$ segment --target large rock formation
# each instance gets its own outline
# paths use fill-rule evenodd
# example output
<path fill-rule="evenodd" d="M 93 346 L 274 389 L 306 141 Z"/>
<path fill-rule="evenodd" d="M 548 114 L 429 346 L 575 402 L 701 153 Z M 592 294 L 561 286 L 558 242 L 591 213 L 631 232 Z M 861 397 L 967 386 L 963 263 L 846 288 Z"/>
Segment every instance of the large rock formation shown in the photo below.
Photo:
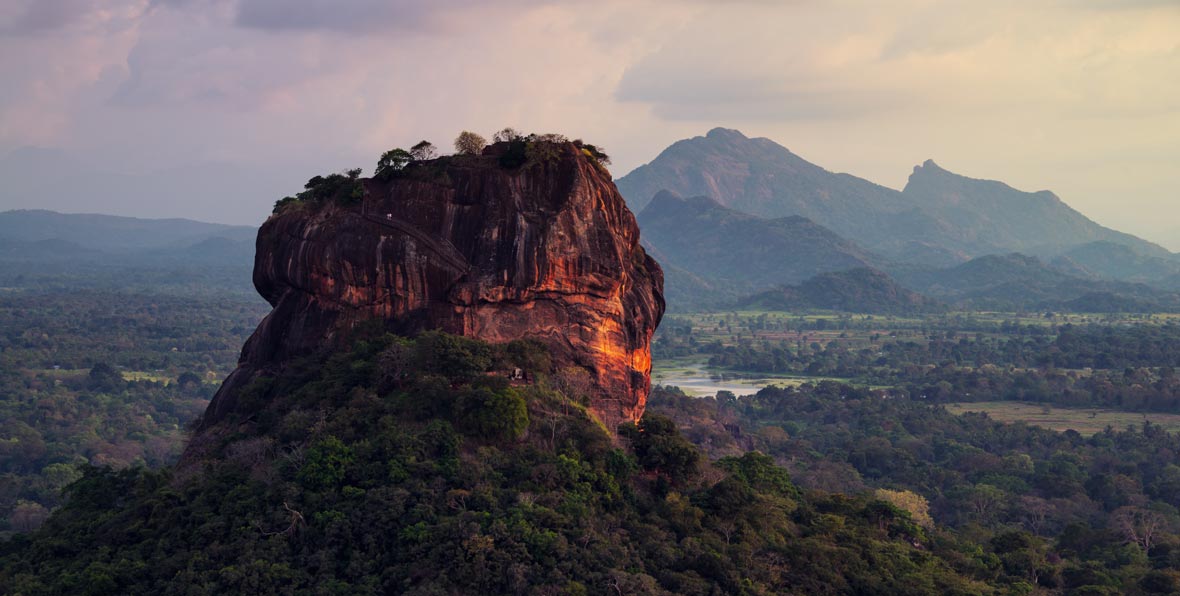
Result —
<path fill-rule="evenodd" d="M 664 311 L 662 270 L 640 247 L 637 223 L 603 167 L 573 143 L 545 143 L 524 166 L 504 167 L 507 143 L 493 145 L 477 156 L 459 156 L 415 164 L 390 179 L 364 179 L 364 200 L 349 203 L 295 204 L 272 216 L 259 230 L 254 272 L 255 287 L 274 307 L 245 345 L 239 365 L 216 394 L 203 419 L 202 429 L 218 423 L 235 410 L 239 391 L 259 374 L 273 374 L 293 358 L 341 340 L 355 324 L 379 317 L 392 330 L 406 334 L 432 328 L 496 343 L 530 337 L 549 345 L 556 368 L 577 367 L 587 370 L 593 382 L 591 409 L 612 419 L 640 417 L 650 388 L 650 339 Z"/>

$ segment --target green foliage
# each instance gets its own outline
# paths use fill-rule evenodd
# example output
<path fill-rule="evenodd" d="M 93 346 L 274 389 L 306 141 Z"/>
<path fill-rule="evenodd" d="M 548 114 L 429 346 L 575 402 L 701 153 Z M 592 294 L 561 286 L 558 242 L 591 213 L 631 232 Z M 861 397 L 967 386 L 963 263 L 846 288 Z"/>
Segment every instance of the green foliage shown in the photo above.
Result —
<path fill-rule="evenodd" d="M 792 482 L 787 471 L 777 465 L 772 457 L 755 451 L 750 451 L 739 457 L 728 457 L 720 459 L 717 463 L 718 467 L 727 471 L 735 478 L 739 479 L 755 489 L 765 493 L 774 494 L 796 499 L 800 497 L 800 491 Z"/>
<path fill-rule="evenodd" d="M 405 168 L 414 158 L 410 152 L 400 148 L 394 148 L 383 153 L 378 160 L 373 177 L 380 179 L 385 180 L 394 176 Z"/>
<path fill-rule="evenodd" d="M 338 438 L 330 435 L 312 444 L 307 453 L 306 460 L 298 473 L 299 480 L 307 487 L 324 489 L 337 486 L 344 480 L 347 469 L 353 463 L 355 458 L 352 450 L 343 444 Z"/>
<path fill-rule="evenodd" d="M 576 147 L 588 158 L 601 167 L 612 164 L 610 158 L 599 146 L 582 142 L 580 139 L 573 142 Z"/>
<path fill-rule="evenodd" d="M 884 318 L 880 316 L 801 316 L 784 313 L 754 313 L 735 315 L 699 315 L 667 319 L 656 338 L 653 352 L 657 358 L 680 357 L 696 354 L 708 359 L 710 366 L 759 373 L 781 373 L 851 379 L 862 385 L 888 386 L 910 398 L 949 403 L 1008 401 L 1043 403 L 1072 408 L 1102 407 L 1126 411 L 1180 412 L 1180 378 L 1172 369 L 1180 364 L 1180 325 L 1169 319 L 1155 320 L 1140 316 L 1097 321 L 1090 317 L 1085 324 L 1063 321 L 1061 316 L 1032 325 L 1005 316 L 989 322 L 982 314 L 962 314 L 911 319 Z M 809 336 L 823 341 L 802 341 Z"/>
<path fill-rule="evenodd" d="M 459 394 L 456 405 L 456 417 L 461 426 L 476 436 L 491 439 L 515 440 L 523 435 L 528 426 L 529 420 L 527 408 L 524 398 L 516 391 L 510 387 L 495 388 L 480 384 L 471 387 Z"/>
<path fill-rule="evenodd" d="M 278 213 L 291 205 L 302 204 L 320 205 L 329 202 L 335 202 L 343 204 L 355 203 L 361 201 L 364 195 L 364 187 L 360 177 L 361 169 L 357 168 L 340 173 L 335 173 L 324 176 L 314 176 L 305 185 L 305 190 L 293 197 L 285 197 L 276 202 L 273 213 Z"/>
<path fill-rule="evenodd" d="M 488 344 L 460 336 L 451 335 L 436 331 L 430 331 L 420 335 L 415 342 L 417 363 L 421 371 L 447 377 L 469 380 L 481 375 L 491 367 L 494 349 Z"/>
<path fill-rule="evenodd" d="M 545 375 L 553 368 L 552 361 L 548 350 L 545 345 L 535 340 L 527 339 L 517 339 L 503 345 L 497 358 L 496 366 L 504 370 L 509 370 L 514 367 L 520 367 L 526 374 L 535 375 Z"/>
<path fill-rule="evenodd" d="M 0 395 L 6 396 L 0 402 L 0 533 L 30 529 L 62 501 L 61 489 L 77 478 L 79 464 L 164 466 L 173 462 L 184 444 L 184 427 L 201 414 L 217 386 L 212 380 L 225 377 L 236 365 L 241 345 L 268 307 L 263 301 L 215 289 L 212 297 L 198 289 L 176 286 L 176 295 L 165 292 L 103 291 L 90 289 L 10 291 L 0 298 Z M 91 280 L 105 279 L 97 272 Z"/>
<path fill-rule="evenodd" d="M 941 407 L 888 392 L 826 382 L 790 388 L 767 388 L 757 394 L 723 402 L 689 398 L 659 388 L 648 402 L 649 412 L 673 417 L 688 436 L 703 438 L 711 455 L 732 453 L 737 447 L 733 437 L 706 432 L 723 424 L 741 431 L 745 445 L 766 453 L 724 457 L 715 464 L 731 473 L 698 500 L 704 507 L 730 516 L 740 532 L 742 515 L 756 505 L 751 471 L 764 470 L 767 456 L 790 463 L 791 476 L 806 488 L 861 494 L 878 502 L 865 505 L 864 512 L 882 532 L 926 545 L 953 539 L 976 544 L 975 554 L 962 550 L 961 563 L 995 575 L 999 583 L 1014 590 L 1034 591 L 1068 588 L 1068 593 L 1127 593 L 1166 585 L 1166 578 L 1148 574 L 1147 556 L 1156 568 L 1174 574 L 1180 567 L 1180 558 L 1162 555 L 1180 545 L 1180 524 L 1173 482 L 1178 475 L 1169 454 L 1180 452 L 1180 434 L 1167 433 L 1152 423 L 1118 432 L 1110 429 L 1086 439 L 1074 432 L 1059 433 L 1022 424 L 1001 424 L 980 415 L 953 416 Z M 787 479 L 772 467 L 773 484 L 761 487 L 762 494 L 772 494 L 771 486 Z M 813 522 L 838 535 L 839 527 L 821 517 Z"/>
<path fill-rule="evenodd" d="M 524 135 L 509 127 L 497 133 L 494 138 L 494 142 L 507 144 L 498 157 L 501 168 L 514 169 L 524 166 L 542 166 L 554 163 L 561 157 L 562 146 L 571 142 L 565 136 L 557 134 L 534 134 Z M 572 142 L 576 149 L 596 166 L 604 171 L 605 166 L 610 164 L 610 157 L 595 145 L 585 143 L 579 139 Z"/>
<path fill-rule="evenodd" d="M 88 374 L 87 388 L 94 391 L 109 392 L 121 391 L 126 388 L 126 383 L 121 374 L 105 362 L 96 362 Z"/>
<path fill-rule="evenodd" d="M 691 479 L 699 470 L 700 455 L 697 449 L 680 435 L 674 422 L 665 416 L 648 412 L 635 426 L 625 425 L 620 428 L 620 433 L 630 439 L 639 464 L 643 469 L 660 474 L 676 482 L 682 483 Z"/>
<path fill-rule="evenodd" d="M 350 350 L 303 363 L 264 388 L 272 422 L 261 416 L 239 427 L 221 453 L 181 479 L 141 469 L 115 470 L 87 467 L 69 489 L 70 499 L 38 532 L 0 545 L 0 591 L 15 593 L 385 593 L 585 593 L 610 585 L 625 593 L 748 594 L 799 592 L 944 594 L 993 593 L 983 582 L 1006 572 L 999 562 L 978 572 L 958 560 L 967 549 L 954 542 L 915 547 L 896 519 L 882 529 L 874 498 L 801 497 L 786 474 L 760 453 L 727 459 L 718 465 L 731 472 L 718 483 L 693 481 L 699 457 L 668 418 L 651 415 L 630 431 L 636 454 L 617 449 L 582 409 L 563 409 L 561 397 L 538 386 L 518 388 L 497 377 L 471 371 L 535 351 L 471 345 L 437 333 L 412 339 L 373 335 L 358 338 Z M 376 391 L 391 349 L 433 356 L 406 366 L 388 397 Z M 408 405 L 449 395 L 436 418 Z M 634 474 L 641 467 L 659 474 Z"/>

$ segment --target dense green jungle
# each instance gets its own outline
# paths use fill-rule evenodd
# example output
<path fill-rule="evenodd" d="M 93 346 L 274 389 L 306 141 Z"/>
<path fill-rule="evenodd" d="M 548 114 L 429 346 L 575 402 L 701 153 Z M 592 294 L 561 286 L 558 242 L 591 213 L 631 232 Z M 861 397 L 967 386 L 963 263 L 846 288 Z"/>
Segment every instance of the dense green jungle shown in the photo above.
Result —
<path fill-rule="evenodd" d="M 246 399 L 270 406 L 198 464 L 174 467 L 187 433 L 236 359 L 238 348 L 267 309 L 255 298 L 225 289 L 217 295 L 42 287 L 9 289 L 1 298 L 3 388 L 2 493 L 6 540 L 0 548 L 0 587 L 12 594 L 91 593 L 438 593 L 656 593 L 1141 594 L 1174 592 L 1180 583 L 1180 436 L 1152 420 L 1176 412 L 1179 325 L 1166 315 L 958 313 L 903 317 L 827 313 L 721 312 L 672 315 L 662 325 L 653 348 L 657 369 L 700 358 L 713 376 L 771 378 L 755 395 L 690 397 L 673 386 L 656 387 L 641 423 L 608 429 L 587 413 L 576 383 L 550 369 L 544 348 L 525 342 L 493 345 L 435 333 L 407 339 L 366 328 L 344 350 L 319 353 L 290 375 L 253 384 Z M 1099 409 L 1136 412 L 1137 423 L 1087 433 L 998 420 L 969 410 L 974 402 L 1054 405 L 1086 419 Z M 522 386 L 494 373 L 518 366 L 535 380 Z"/>

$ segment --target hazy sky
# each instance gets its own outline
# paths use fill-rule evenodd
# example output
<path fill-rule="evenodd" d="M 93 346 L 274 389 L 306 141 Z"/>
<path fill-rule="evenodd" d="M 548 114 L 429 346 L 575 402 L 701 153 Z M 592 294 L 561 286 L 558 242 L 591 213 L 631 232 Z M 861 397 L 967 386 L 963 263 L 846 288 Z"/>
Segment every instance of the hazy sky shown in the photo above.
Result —
<path fill-rule="evenodd" d="M 1180 0 L 748 0 L 602 0 L 596 1 L 480 0 L 3 0 L 0 10 L 0 158 L 7 161 L 0 208 L 41 206 L 60 210 L 182 216 L 236 223 L 259 223 L 277 197 L 295 191 L 310 175 L 362 164 L 368 172 L 380 151 L 426 138 L 445 148 L 462 128 L 490 134 L 501 127 L 564 133 L 604 145 L 612 155 L 616 177 L 649 160 L 670 143 L 720 125 L 771 138 L 817 164 L 901 189 L 913 166 L 931 157 L 948 169 L 974 177 L 1000 179 L 1025 190 L 1051 189 L 1076 208 L 1102 223 L 1180 248 Z M 22 176 L 69 176 L 61 170 L 84 173 L 65 186 L 16 180 Z M 130 199 L 135 185 L 153 187 L 151 198 Z M 90 189 L 46 195 L 37 188 Z"/>

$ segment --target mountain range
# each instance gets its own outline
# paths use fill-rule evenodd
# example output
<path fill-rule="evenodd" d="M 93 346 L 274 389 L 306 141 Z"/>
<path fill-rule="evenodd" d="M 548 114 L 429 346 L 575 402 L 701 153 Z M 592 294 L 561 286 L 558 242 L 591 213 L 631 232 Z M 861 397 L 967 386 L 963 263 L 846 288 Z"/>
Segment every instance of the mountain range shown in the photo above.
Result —
<path fill-rule="evenodd" d="M 44 210 L 13 210 L 0 213 L 0 240 L 15 243 L 40 243 L 50 241 L 69 244 L 85 250 L 126 253 L 131 252 L 179 249 L 218 239 L 228 242 L 240 242 L 253 243 L 258 228 L 250 226 L 236 226 L 202 222 L 186 219 L 147 219 L 95 214 L 67 214 Z"/>
<path fill-rule="evenodd" d="M 1084 312 L 1139 312 L 1180 311 L 1180 296 L 1164 289 L 1137 283 L 1082 277 L 1049 265 L 1037 258 L 1017 253 L 1003 255 L 986 255 L 953 267 L 941 269 L 897 269 L 894 274 L 902 285 L 928 296 L 964 309 L 1008 311 L 1019 310 L 1054 310 Z"/>
<path fill-rule="evenodd" d="M 618 179 L 617 186 L 637 215 L 644 245 L 665 269 L 667 299 L 670 310 L 775 303 L 784 308 L 864 308 L 895 312 L 927 307 L 888 287 L 881 275 L 905 291 L 919 293 L 934 303 L 959 308 L 1084 310 L 1180 310 L 1180 257 L 1155 244 L 1096 224 L 1048 191 L 1024 192 L 997 181 L 973 179 L 950 172 L 929 160 L 915 168 L 904 190 L 897 191 L 848 174 L 833 173 L 764 138 L 749 138 L 737 131 L 717 128 L 702 136 L 676 142 L 649 163 Z M 153 267 L 164 280 L 178 266 L 218 267 L 247 291 L 257 228 L 175 219 L 152 220 L 104 215 L 61 214 L 42 209 L 0 212 L 0 282 L 44 276 L 47 262 L 74 276 L 122 268 Z M 830 277 L 825 274 L 852 271 L 859 273 Z"/>
<path fill-rule="evenodd" d="M 1050 191 L 1022 192 L 1001 182 L 968 178 L 948 171 L 929 160 L 915 168 L 905 188 L 900 192 L 848 174 L 834 173 L 809 162 L 767 138 L 749 138 L 738 131 L 716 128 L 704 136 L 678 141 L 653 160 L 616 181 L 633 210 L 642 210 L 659 191 L 668 190 L 684 196 L 708 196 L 725 206 L 756 216 L 772 218 L 798 214 L 888 256 L 939 264 L 997 252 L 1025 251 L 1045 256 L 1086 242 L 1109 241 L 1154 256 L 1171 256 L 1166 249 L 1136 237 L 1101 226 L 1065 204 Z"/>
<path fill-rule="evenodd" d="M 58 288 L 163 289 L 185 293 L 196 291 L 229 291 L 253 296 L 255 292 L 251 280 L 257 228 L 208 223 L 184 219 L 148 219 L 92 214 L 66 214 L 43 210 L 14 210 L 0 213 L 0 287 Z"/>
<path fill-rule="evenodd" d="M 1096 224 L 1049 191 L 1025 192 L 998 181 L 969 178 L 946 170 L 930 160 L 914 168 L 905 189 L 897 191 L 848 174 L 829 172 L 765 138 L 749 138 L 737 131 L 717 127 L 704 136 L 675 142 L 651 162 L 620 178 L 616 183 L 638 216 L 645 243 L 668 269 L 666 290 L 672 309 L 717 305 L 835 271 L 869 267 L 892 275 L 906 288 L 955 305 L 1022 308 L 1101 306 L 1105 309 L 1173 309 L 1168 291 L 1180 290 L 1180 258 L 1152 242 Z M 841 304 L 842 297 L 832 294 L 831 305 Z"/>

